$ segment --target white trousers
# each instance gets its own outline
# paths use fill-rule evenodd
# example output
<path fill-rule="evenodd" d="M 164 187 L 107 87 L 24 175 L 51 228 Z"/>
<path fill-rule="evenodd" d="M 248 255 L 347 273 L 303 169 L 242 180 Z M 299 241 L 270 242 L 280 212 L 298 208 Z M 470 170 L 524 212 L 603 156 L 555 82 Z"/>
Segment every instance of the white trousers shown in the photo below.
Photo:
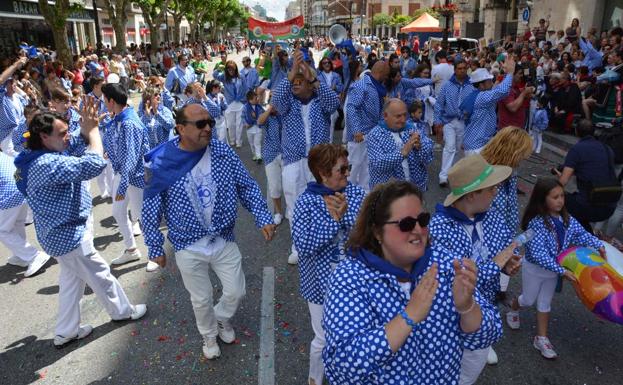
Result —
<path fill-rule="evenodd" d="M 441 169 L 439 175 L 439 182 L 447 182 L 448 172 L 454 163 L 455 160 L 459 160 L 461 156 L 457 156 L 463 143 L 464 132 L 465 126 L 464 122 L 457 119 L 454 119 L 443 126 L 443 132 L 444 146 L 442 154 L 442 160 Z"/>
<path fill-rule="evenodd" d="M 260 128 L 256 125 L 248 129 L 247 130 L 247 136 L 250 148 L 253 156 L 257 158 L 261 158 L 262 132 Z"/>
<path fill-rule="evenodd" d="M 97 252 L 93 246 L 92 231 L 89 225 L 86 231 L 80 246 L 68 253 L 56 258 L 60 265 L 59 288 L 59 310 L 55 334 L 64 337 L 71 337 L 77 335 L 80 324 L 80 300 L 84 294 L 85 284 L 88 284 L 112 319 L 119 320 L 129 318 L 134 309 L 117 279 L 111 274 L 109 266 L 106 262 Z"/>
<path fill-rule="evenodd" d="M 109 160 L 105 160 L 107 164 L 102 173 L 101 173 L 96 177 L 96 181 L 101 195 L 106 195 L 113 196 L 113 171 L 112 166 Z"/>
<path fill-rule="evenodd" d="M 530 130 L 530 136 L 532 137 L 533 141 L 533 151 L 537 154 L 541 152 L 542 145 L 543 141 L 542 136 L 542 132 L 540 131 L 534 130 Z"/>
<path fill-rule="evenodd" d="M 217 320 L 229 320 L 235 313 L 242 298 L 245 294 L 245 278 L 241 263 L 242 257 L 236 243 L 228 241 L 225 246 L 220 252 L 210 255 L 200 253 L 186 249 L 176 252 L 176 261 L 186 288 L 190 295 L 197 326 L 200 334 L 205 337 L 214 337 L 218 336 Z M 221 282 L 223 288 L 222 295 L 217 304 L 213 306 L 213 289 L 209 274 L 210 267 Z"/>
<path fill-rule="evenodd" d="M 234 144 L 238 146 L 242 146 L 242 133 L 243 129 L 242 110 L 242 104 L 238 103 L 232 103 L 225 111 L 225 118 L 229 139 L 230 144 Z"/>
<path fill-rule="evenodd" d="M 307 183 L 315 180 L 308 167 L 307 158 L 303 158 L 298 161 L 287 165 L 283 167 L 282 178 L 283 191 L 285 196 L 286 206 L 286 217 L 290 220 L 292 220 L 293 211 L 297 199 L 305 190 L 307 186 Z"/>
<path fill-rule="evenodd" d="M 280 199 L 283 193 L 282 180 L 282 176 L 283 164 L 281 155 L 278 155 L 273 161 L 265 165 L 265 170 L 267 178 L 268 192 L 268 196 L 272 199 Z"/>
<path fill-rule="evenodd" d="M 348 154 L 349 152 L 348 159 L 349 163 L 352 167 L 349 178 L 350 182 L 359 186 L 367 192 L 370 190 L 370 182 L 367 147 L 366 141 L 365 140 L 359 143 L 355 142 L 348 142 L 347 146 Z"/>
<path fill-rule="evenodd" d="M 558 279 L 558 274 L 540 267 L 536 265 L 524 260 L 522 264 L 522 293 L 518 298 L 519 305 L 523 307 L 531 306 L 536 302 L 538 312 L 547 313 L 551 311 L 551 302 L 554 295 Z"/>
<path fill-rule="evenodd" d="M 118 225 L 119 231 L 122 235 L 126 249 L 130 249 L 137 248 L 132 229 L 132 222 L 134 222 L 141 219 L 141 212 L 143 200 L 143 190 L 135 186 L 129 185 L 126 192 L 125 199 L 121 201 L 115 200 L 120 181 L 120 174 L 115 174 L 113 180 L 113 192 L 114 190 L 112 209 L 112 213 Z M 132 219 L 132 221 L 128 215 L 128 208 L 129 206 Z"/>
<path fill-rule="evenodd" d="M 14 150 L 14 147 L 12 139 L 12 133 L 10 133 L 5 139 L 0 142 L 0 150 L 6 154 L 7 155 L 12 157 L 16 157 L 18 153 Z"/>
<path fill-rule="evenodd" d="M 215 126 L 218 139 L 226 143 L 229 143 L 227 137 L 227 129 L 226 122 L 224 116 L 221 116 L 215 120 Z"/>
<path fill-rule="evenodd" d="M 331 115 L 330 120 L 330 130 L 329 143 L 333 143 L 334 141 L 334 137 L 335 125 L 336 121 L 339 116 L 339 113 L 336 111 Z"/>
<path fill-rule="evenodd" d="M 490 347 L 485 348 L 472 351 L 464 348 L 461 363 L 459 382 L 459 385 L 471 385 L 475 383 L 486 364 L 488 353 Z"/>
<path fill-rule="evenodd" d="M 25 203 L 8 209 L 0 210 L 0 242 L 4 244 L 11 252 L 15 256 L 28 264 L 36 257 L 38 250 L 27 242 L 25 231 L 25 222 L 28 210 L 28 205 Z"/>
<path fill-rule="evenodd" d="M 322 351 L 326 344 L 325 335 L 322 325 L 323 311 L 323 305 L 308 302 L 308 305 L 310 313 L 312 328 L 314 332 L 314 337 L 310 345 L 310 353 L 309 378 L 314 380 L 315 384 L 319 385 L 323 385 L 324 370 L 324 366 L 322 358 Z"/>

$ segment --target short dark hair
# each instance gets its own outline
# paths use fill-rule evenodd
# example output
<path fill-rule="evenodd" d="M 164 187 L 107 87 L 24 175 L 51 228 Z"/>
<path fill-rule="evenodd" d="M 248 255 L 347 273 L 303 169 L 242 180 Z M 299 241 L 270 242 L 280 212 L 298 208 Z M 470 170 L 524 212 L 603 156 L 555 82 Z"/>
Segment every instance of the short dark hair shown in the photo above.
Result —
<path fill-rule="evenodd" d="M 408 108 L 408 113 L 411 114 L 419 110 L 423 110 L 424 105 L 422 101 L 418 100 L 416 100 L 411 103 L 410 104 Z"/>
<path fill-rule="evenodd" d="M 57 87 L 50 90 L 50 100 L 57 100 L 61 101 L 66 102 L 70 101 L 70 95 L 63 89 Z"/>
<path fill-rule="evenodd" d="M 255 97 L 256 95 L 255 90 L 248 90 L 246 94 L 246 100 L 249 101 Z"/>
<path fill-rule="evenodd" d="M 108 83 L 102 86 L 102 93 L 106 99 L 112 99 L 116 103 L 123 106 L 127 105 L 127 101 L 128 97 L 127 92 L 124 87 L 120 84 L 116 83 Z"/>
<path fill-rule="evenodd" d="M 175 123 L 183 125 L 187 118 L 185 111 L 191 104 L 187 104 L 177 111 L 175 115 Z"/>
<path fill-rule="evenodd" d="M 57 112 L 46 112 L 38 112 L 32 119 L 28 128 L 28 135 L 25 147 L 31 150 L 40 150 L 45 149 L 41 139 L 41 134 L 44 133 L 50 135 L 53 130 L 53 124 L 55 120 L 60 120 L 67 123 L 66 118 Z"/>
<path fill-rule="evenodd" d="M 461 59 L 457 60 L 456 59 L 453 63 L 454 68 L 456 68 L 459 64 L 463 64 L 467 65 L 467 62 L 465 60 Z M 477 61 L 476 63 L 478 64 Z"/>
<path fill-rule="evenodd" d="M 91 76 L 90 80 L 90 84 L 92 88 L 99 84 L 104 82 L 104 78 L 103 77 L 95 76 Z"/>
<path fill-rule="evenodd" d="M 440 50 L 435 56 L 435 57 L 437 60 L 441 59 L 445 59 L 447 58 L 447 54 L 445 50 Z"/>
<path fill-rule="evenodd" d="M 582 119 L 577 123 L 576 128 L 576 132 L 577 136 L 581 138 L 583 137 L 590 136 L 594 134 L 594 128 L 593 123 L 591 120 L 587 119 Z"/>
<path fill-rule="evenodd" d="M 331 174 L 331 170 L 335 165 L 340 157 L 348 158 L 348 152 L 341 144 L 325 143 L 315 146 L 308 152 L 308 166 L 312 174 L 318 183 L 322 183 L 322 174 Z"/>
<path fill-rule="evenodd" d="M 180 56 L 179 54 L 177 58 L 178 62 L 178 64 L 181 60 L 185 59 L 188 60 L 188 58 L 186 54 L 180 54 Z"/>

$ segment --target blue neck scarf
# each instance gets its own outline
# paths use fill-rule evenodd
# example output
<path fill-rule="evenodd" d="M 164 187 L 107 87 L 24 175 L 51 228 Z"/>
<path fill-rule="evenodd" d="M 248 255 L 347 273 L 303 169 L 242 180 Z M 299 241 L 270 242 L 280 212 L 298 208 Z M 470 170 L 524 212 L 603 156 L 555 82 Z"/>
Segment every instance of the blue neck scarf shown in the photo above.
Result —
<path fill-rule="evenodd" d="M 400 133 L 406 129 L 413 127 L 413 123 L 409 120 L 406 122 L 405 126 L 397 130 L 396 130 L 389 128 L 384 120 L 383 120 L 379 122 L 379 126 L 380 126 L 390 132 L 399 133 Z"/>
<path fill-rule="evenodd" d="M 343 193 L 345 190 L 345 188 L 337 191 L 329 188 L 322 184 L 315 182 L 309 182 L 307 185 L 306 192 L 317 195 L 325 196 L 328 195 L 333 195 L 337 192 Z"/>
<path fill-rule="evenodd" d="M 25 197 L 28 184 L 28 179 L 29 169 L 33 162 L 39 157 L 48 153 L 52 153 L 54 151 L 46 150 L 39 150 L 29 151 L 31 150 L 22 151 L 16 158 L 14 162 L 16 168 L 15 177 L 17 188 Z"/>
<path fill-rule="evenodd" d="M 384 85 L 378 81 L 372 76 L 370 72 L 366 73 L 366 74 L 369 78 L 376 89 L 377 93 L 378 93 L 379 99 L 382 108 L 384 98 L 387 94 L 387 91 Z"/>
<path fill-rule="evenodd" d="M 449 218 L 461 224 L 473 226 L 471 237 L 472 239 L 472 243 L 474 243 L 480 239 L 476 229 L 476 223 L 484 221 L 487 214 L 487 212 L 480 213 L 476 214 L 474 220 L 469 219 L 464 213 L 455 208 L 451 206 L 444 206 L 441 204 L 436 204 L 436 212 Z"/>
<path fill-rule="evenodd" d="M 410 273 L 392 264 L 388 261 L 380 257 L 365 249 L 360 249 L 357 251 L 351 251 L 354 258 L 359 260 L 364 263 L 367 267 L 377 271 L 395 276 L 397 279 L 406 280 L 412 283 L 411 292 L 416 288 L 414 284 L 418 277 L 428 266 L 431 256 L 431 251 L 430 247 L 427 247 L 423 256 L 414 262 Z"/>
<path fill-rule="evenodd" d="M 566 230 L 562 221 L 560 218 L 551 217 L 553 223 L 557 238 L 559 251 L 562 251 L 562 249 L 564 245 L 564 241 Z"/>
<path fill-rule="evenodd" d="M 156 147 L 144 156 L 146 163 L 152 163 L 146 169 L 145 177 L 146 181 L 146 186 L 144 190 L 144 198 L 150 198 L 166 190 L 190 171 L 197 164 L 204 154 L 207 149 L 203 149 L 193 152 L 186 151 L 178 147 L 179 138 L 174 138 Z"/>

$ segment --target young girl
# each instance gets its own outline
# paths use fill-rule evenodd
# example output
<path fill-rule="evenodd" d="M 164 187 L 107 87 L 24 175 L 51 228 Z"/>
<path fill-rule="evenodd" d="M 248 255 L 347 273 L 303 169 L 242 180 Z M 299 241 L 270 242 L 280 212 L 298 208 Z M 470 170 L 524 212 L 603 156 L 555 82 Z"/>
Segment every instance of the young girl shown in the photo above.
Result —
<path fill-rule="evenodd" d="M 570 216 L 564 206 L 565 198 L 563 187 L 555 178 L 544 178 L 537 181 L 524 214 L 521 225 L 522 230 L 533 229 L 536 235 L 534 239 L 526 244 L 526 252 L 522 270 L 522 293 L 519 297 L 514 299 L 511 305 L 512 310 L 507 313 L 507 323 L 511 329 L 519 329 L 520 325 L 518 310 L 520 306 L 532 306 L 536 301 L 537 307 L 537 334 L 534 339 L 533 346 L 540 351 L 545 358 L 554 359 L 557 355 L 547 336 L 548 325 L 551 301 L 557 285 L 558 278 L 561 276 L 577 283 L 575 276 L 557 263 L 556 257 L 571 245 L 595 248 L 605 259 L 605 251 L 601 242 L 582 227 L 577 220 Z"/>
<path fill-rule="evenodd" d="M 218 139 L 226 143 L 229 143 L 227 137 L 227 130 L 224 113 L 227 108 L 227 103 L 224 96 L 221 91 L 221 83 L 217 80 L 210 80 L 206 86 L 206 90 L 208 91 L 208 98 L 214 102 L 220 109 L 222 113 L 219 117 L 215 119 L 216 125 L 215 124 Z"/>
<path fill-rule="evenodd" d="M 244 126 L 247 132 L 247 136 L 252 154 L 252 159 L 258 163 L 262 163 L 261 140 L 262 133 L 257 121 L 259 117 L 265 110 L 258 103 L 258 98 L 255 90 L 249 90 L 246 95 L 247 102 L 244 106 L 243 113 Z"/>

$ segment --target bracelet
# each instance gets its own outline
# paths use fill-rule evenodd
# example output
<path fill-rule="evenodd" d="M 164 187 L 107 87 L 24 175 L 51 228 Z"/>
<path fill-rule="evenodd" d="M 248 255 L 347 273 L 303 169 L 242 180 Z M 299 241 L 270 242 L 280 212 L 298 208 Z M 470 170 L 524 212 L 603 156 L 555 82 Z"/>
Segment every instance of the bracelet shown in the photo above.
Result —
<path fill-rule="evenodd" d="M 464 315 L 470 312 L 474 309 L 476 302 L 472 297 L 472 303 L 470 307 L 466 310 L 464 311 L 460 311 L 458 308 L 456 309 L 458 314 L 463 315 Z"/>
<path fill-rule="evenodd" d="M 415 328 L 417 325 L 417 323 L 410 318 L 409 317 L 405 310 L 403 309 L 399 313 L 406 323 L 406 324 L 412 328 Z"/>

